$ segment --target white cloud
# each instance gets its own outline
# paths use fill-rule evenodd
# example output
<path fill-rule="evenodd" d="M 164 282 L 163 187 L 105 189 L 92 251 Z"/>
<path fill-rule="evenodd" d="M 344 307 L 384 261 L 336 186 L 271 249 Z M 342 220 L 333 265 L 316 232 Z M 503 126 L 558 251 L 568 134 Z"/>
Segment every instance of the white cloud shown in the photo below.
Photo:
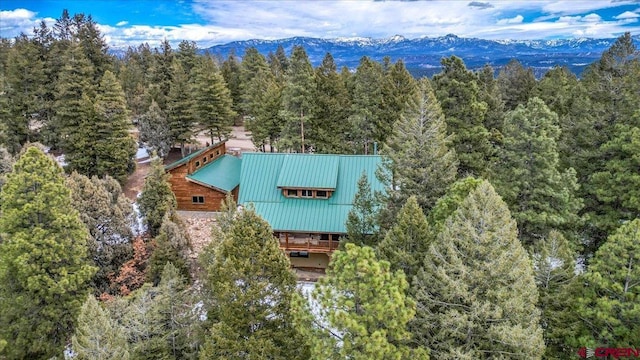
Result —
<path fill-rule="evenodd" d="M 498 25 L 515 24 L 522 23 L 524 19 L 525 18 L 521 15 L 518 15 L 513 18 L 506 19 L 502 19 L 498 21 L 497 22 Z"/>
<path fill-rule="evenodd" d="M 26 34 L 31 34 L 33 28 L 38 27 L 40 22 L 44 21 L 49 27 L 56 21 L 51 18 L 36 18 L 36 13 L 32 11 L 22 8 L 12 10 L 4 10 L 0 11 L 0 37 L 11 38 L 18 36 L 22 31 Z"/>
<path fill-rule="evenodd" d="M 618 15 L 613 18 L 620 20 L 625 19 L 632 19 L 639 18 L 640 16 L 638 13 L 629 11 L 625 11 L 625 12 Z"/>
<path fill-rule="evenodd" d="M 411 38 L 442 36 L 451 33 L 464 37 L 478 37 L 490 39 L 536 39 L 583 36 L 598 37 L 615 37 L 625 31 L 640 33 L 640 27 L 634 23 L 640 19 L 640 15 L 629 11 L 623 12 L 611 20 L 604 20 L 598 13 L 600 9 L 635 3 L 631 0 L 613 3 L 609 0 L 519 1 L 496 1 L 490 0 L 470 1 L 376 1 L 370 0 L 348 1 L 277 1 L 193 0 L 192 8 L 197 18 L 203 19 L 201 23 L 155 26 L 151 24 L 135 24 L 131 17 L 122 16 L 128 20 L 109 25 L 101 24 L 100 29 L 111 47 L 136 46 L 144 41 L 155 47 L 165 38 L 174 44 L 182 40 L 195 41 L 202 47 L 239 40 L 254 39 L 276 39 L 297 36 L 305 36 L 326 38 L 349 37 L 385 38 L 398 34 Z M 0 12 L 0 36 L 16 36 L 21 30 L 29 34 L 39 20 L 34 12 L 24 9 Z"/>
<path fill-rule="evenodd" d="M 587 15 L 582 18 L 582 21 L 587 22 L 598 22 L 602 21 L 602 17 L 597 14 L 593 13 Z"/>

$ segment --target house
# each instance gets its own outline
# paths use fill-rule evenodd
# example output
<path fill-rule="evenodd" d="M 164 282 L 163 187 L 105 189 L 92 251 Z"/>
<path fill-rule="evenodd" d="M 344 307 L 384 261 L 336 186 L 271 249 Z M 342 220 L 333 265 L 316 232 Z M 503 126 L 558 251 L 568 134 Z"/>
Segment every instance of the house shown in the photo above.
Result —
<path fill-rule="evenodd" d="M 269 153 L 244 153 L 242 159 L 242 167 L 240 175 L 240 188 L 238 204 L 244 206 L 252 206 L 271 226 L 280 244 L 281 249 L 289 256 L 294 267 L 303 268 L 327 268 L 330 255 L 339 245 L 339 239 L 346 234 L 346 224 L 347 216 L 352 207 L 352 202 L 357 191 L 357 183 L 363 172 L 366 173 L 373 191 L 384 191 L 384 185 L 376 178 L 376 172 L 383 159 L 377 155 L 332 155 Z"/>
<path fill-rule="evenodd" d="M 169 180 L 177 201 L 177 209 L 182 210 L 209 211 L 218 211 L 227 194 L 231 193 L 236 201 L 238 200 L 238 189 L 241 166 L 241 160 L 234 156 L 226 154 L 225 141 L 207 147 L 166 166 L 165 171 L 171 175 Z"/>

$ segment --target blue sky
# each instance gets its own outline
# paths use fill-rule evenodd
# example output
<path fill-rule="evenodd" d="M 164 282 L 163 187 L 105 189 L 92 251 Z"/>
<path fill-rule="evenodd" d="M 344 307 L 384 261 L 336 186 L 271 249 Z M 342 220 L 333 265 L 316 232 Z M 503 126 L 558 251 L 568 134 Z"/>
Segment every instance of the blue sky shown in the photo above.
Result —
<path fill-rule="evenodd" d="M 436 0 L 408 1 L 354 0 L 350 1 L 306 0 L 257 1 L 193 0 L 3 0 L 0 4 L 0 37 L 12 37 L 22 32 L 29 33 L 42 20 L 52 25 L 66 7 L 72 15 L 76 13 L 91 14 L 111 48 L 122 48 L 147 42 L 153 47 L 165 38 L 174 43 L 184 40 L 194 41 L 201 47 L 247 39 L 274 39 L 302 36 L 329 38 L 347 38 L 358 37 L 387 38 L 397 34 L 409 38 L 442 36 L 451 33 L 463 37 L 474 37 L 488 39 L 547 39 L 588 37 L 593 38 L 614 38 L 626 31 L 640 35 L 640 0 L 497 1 L 493 0 L 440 1 Z"/>

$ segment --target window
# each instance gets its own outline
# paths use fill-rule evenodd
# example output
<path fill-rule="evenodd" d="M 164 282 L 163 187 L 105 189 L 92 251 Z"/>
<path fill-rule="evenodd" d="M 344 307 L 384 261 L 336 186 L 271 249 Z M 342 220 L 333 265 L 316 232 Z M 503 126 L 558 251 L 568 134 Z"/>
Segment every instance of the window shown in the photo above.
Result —
<path fill-rule="evenodd" d="M 192 196 L 192 203 L 197 204 L 204 204 L 204 196 Z"/>
<path fill-rule="evenodd" d="M 220 150 L 216 150 L 216 155 L 219 155 L 220 154 Z"/>
<path fill-rule="evenodd" d="M 313 191 L 311 190 L 302 190 L 301 197 L 313 197 Z"/>
<path fill-rule="evenodd" d="M 328 241 L 329 239 L 329 235 L 331 234 L 329 234 L 323 233 L 325 234 L 320 234 L 320 240 Z"/>
<path fill-rule="evenodd" d="M 209 154 L 209 159 L 213 159 L 213 154 Z"/>
<path fill-rule="evenodd" d="M 203 163 L 206 163 L 208 159 L 207 159 L 206 155 L 203 159 Z"/>
<path fill-rule="evenodd" d="M 331 240 L 334 241 L 339 241 L 340 237 L 340 235 L 338 234 L 332 234 L 331 236 Z"/>
<path fill-rule="evenodd" d="M 288 189 L 287 192 L 287 196 L 290 197 L 296 197 L 298 196 L 297 191 L 297 190 L 292 189 Z"/>
<path fill-rule="evenodd" d="M 321 198 L 326 198 L 327 196 L 327 191 L 321 190 L 317 190 L 316 193 L 316 197 Z"/>
<path fill-rule="evenodd" d="M 200 161 L 196 161 L 195 164 L 196 168 L 200 166 Z"/>

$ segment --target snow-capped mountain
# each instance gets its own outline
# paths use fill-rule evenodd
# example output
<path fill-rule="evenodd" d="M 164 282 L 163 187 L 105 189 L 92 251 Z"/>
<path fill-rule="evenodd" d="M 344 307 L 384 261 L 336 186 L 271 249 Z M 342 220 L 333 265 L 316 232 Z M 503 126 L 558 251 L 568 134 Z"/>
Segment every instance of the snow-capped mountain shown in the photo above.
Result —
<path fill-rule="evenodd" d="M 463 38 L 450 34 L 445 36 L 432 38 L 428 37 L 409 39 L 399 35 L 384 39 L 361 38 L 363 37 L 329 39 L 298 37 L 276 40 L 250 40 L 233 42 L 208 48 L 209 53 L 226 58 L 232 49 L 241 58 L 247 48 L 254 47 L 265 56 L 270 52 L 275 52 L 280 44 L 289 55 L 294 46 L 303 45 L 313 65 L 318 66 L 327 52 L 332 54 L 339 68 L 345 65 L 354 71 L 363 55 L 379 61 L 388 55 L 394 63 L 398 58 L 403 60 L 407 68 L 416 76 L 430 76 L 440 71 L 440 58 L 455 55 L 464 60 L 468 68 L 477 69 L 488 63 L 497 70 L 513 58 L 517 59 L 525 66 L 533 68 L 538 77 L 554 66 L 566 66 L 579 75 L 587 65 L 598 59 L 604 50 L 608 49 L 617 39 L 590 39 L 586 38 L 547 40 L 529 40 L 525 41 L 505 40 L 497 41 L 472 38 Z M 640 46 L 640 34 L 633 37 L 636 43 Z"/>

